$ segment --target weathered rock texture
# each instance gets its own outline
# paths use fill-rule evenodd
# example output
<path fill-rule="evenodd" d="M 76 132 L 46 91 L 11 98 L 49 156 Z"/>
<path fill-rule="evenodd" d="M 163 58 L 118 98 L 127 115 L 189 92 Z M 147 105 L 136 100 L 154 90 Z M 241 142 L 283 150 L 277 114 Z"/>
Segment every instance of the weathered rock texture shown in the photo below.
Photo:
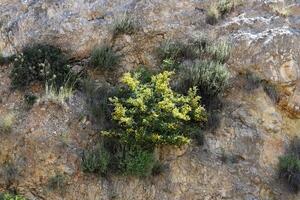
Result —
<path fill-rule="evenodd" d="M 215 38 L 224 38 L 229 40 L 233 47 L 231 57 L 228 63 L 232 76 L 231 86 L 224 97 L 225 105 L 221 127 L 213 133 L 207 133 L 205 145 L 201 147 L 193 146 L 188 148 L 184 154 L 164 150 L 160 152 L 163 162 L 169 167 L 162 175 L 144 180 L 133 178 L 114 176 L 103 178 L 92 175 L 83 174 L 80 169 L 80 159 L 83 151 L 96 135 L 85 117 L 84 100 L 80 93 L 76 94 L 67 107 L 63 109 L 57 105 L 47 102 L 39 102 L 29 111 L 23 108 L 23 92 L 18 91 L 12 92 L 9 88 L 10 81 L 8 77 L 10 66 L 6 66 L 0 69 L 0 116 L 13 111 L 17 117 L 12 133 L 8 135 L 0 135 L 0 190 L 13 189 L 31 199 L 66 199 L 70 200 L 121 199 L 165 199 L 216 200 L 220 199 L 251 200 L 269 200 L 274 199 L 297 200 L 300 196 L 292 193 L 279 181 L 276 169 L 278 157 L 283 154 L 290 140 L 300 134 L 300 2 L 289 1 L 291 12 L 289 17 L 282 17 L 273 12 L 270 5 L 278 1 L 264 0 L 251 0 L 247 1 L 213 26 L 206 24 L 205 19 L 210 0 L 50 0 L 0 0 L 0 48 L 5 56 L 19 52 L 24 46 L 33 42 L 44 42 L 58 45 L 74 59 L 78 60 L 88 57 L 93 47 L 107 40 L 114 43 L 115 48 L 124 56 L 122 71 L 142 64 L 155 66 L 156 62 L 154 50 L 164 39 L 171 38 L 185 39 L 198 37 L 203 34 Z M 239 74 L 251 71 L 261 78 L 274 84 L 279 87 L 280 101 L 276 104 L 267 96 L 262 87 L 249 91 L 245 89 L 245 81 L 239 78 Z M 140 30 L 132 36 L 126 35 L 112 39 L 111 26 L 113 21 L 125 12 L 137 18 L 140 24 Z M 51 191 L 47 190 L 47 180 L 57 172 L 68 175 L 68 182 L 63 192 Z M 42 94 L 41 89 L 35 88 L 34 93 Z M 221 161 L 225 154 L 228 162 Z"/>

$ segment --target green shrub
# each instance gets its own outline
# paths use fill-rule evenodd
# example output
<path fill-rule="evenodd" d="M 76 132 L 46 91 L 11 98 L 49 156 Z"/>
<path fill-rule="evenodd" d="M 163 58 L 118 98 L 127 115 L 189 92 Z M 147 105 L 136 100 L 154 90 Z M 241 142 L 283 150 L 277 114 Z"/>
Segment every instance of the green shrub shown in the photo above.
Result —
<path fill-rule="evenodd" d="M 140 147 L 136 146 L 132 146 L 134 147 L 130 147 L 125 151 L 121 161 L 120 162 L 120 168 L 122 169 L 122 173 L 125 175 L 136 176 L 143 177 L 150 176 L 154 167 L 155 163 L 154 155 L 153 152 L 145 150 Z"/>
<path fill-rule="evenodd" d="M 294 138 L 290 147 L 287 154 L 283 156 L 279 157 L 279 161 L 278 165 L 279 173 L 280 178 L 284 180 L 290 187 L 294 192 L 298 192 L 300 189 L 300 141 L 298 137 Z"/>
<path fill-rule="evenodd" d="M 67 183 L 66 176 L 60 173 L 58 173 L 54 176 L 49 178 L 48 183 L 48 188 L 51 190 L 62 190 L 60 191 L 64 190 L 65 187 Z"/>
<path fill-rule="evenodd" d="M 241 5 L 243 4 L 243 0 L 218 0 L 211 3 L 207 13 L 207 17 L 206 19 L 207 23 L 211 24 L 212 25 L 216 24 L 220 18 L 224 17 L 224 15 L 233 11 L 236 7 Z"/>
<path fill-rule="evenodd" d="M 187 91 L 191 87 L 197 86 L 199 95 L 202 97 L 202 101 L 207 105 L 213 98 L 217 98 L 219 94 L 223 92 L 228 83 L 229 75 L 228 71 L 224 65 L 217 62 L 195 60 L 194 62 L 183 63 L 179 68 L 179 77 L 177 81 L 176 86 L 181 92 Z"/>
<path fill-rule="evenodd" d="M 206 47 L 206 52 L 211 55 L 211 60 L 213 60 L 220 63 L 224 63 L 229 59 L 230 55 L 230 49 L 231 49 L 229 44 L 225 41 L 218 41 L 218 42 L 211 44 Z"/>
<path fill-rule="evenodd" d="M 67 76 L 70 72 L 70 68 L 67 64 L 67 60 L 61 50 L 53 46 L 49 45 L 39 44 L 34 44 L 36 45 L 29 46 L 23 49 L 21 54 L 17 55 L 13 63 L 13 68 L 10 77 L 12 79 L 11 83 L 13 88 L 22 88 L 29 85 L 34 82 L 41 82 L 45 84 L 46 82 L 50 83 L 54 83 L 58 88 L 64 83 Z"/>
<path fill-rule="evenodd" d="M 124 15 L 115 21 L 113 25 L 113 33 L 114 37 L 121 34 L 128 34 L 128 35 L 132 34 L 137 30 L 137 26 L 135 20 L 128 16 L 129 15 Z"/>
<path fill-rule="evenodd" d="M 36 102 L 38 98 L 36 95 L 32 94 L 25 94 L 24 97 L 25 102 L 27 106 L 32 107 Z"/>
<path fill-rule="evenodd" d="M 200 104 L 200 97 L 196 95 L 197 89 L 193 88 L 189 89 L 188 95 L 186 96 L 174 92 L 170 87 L 170 78 L 173 73 L 166 71 L 151 77 L 151 82 L 141 83 L 140 78 L 140 74 L 136 73 L 133 74 L 125 73 L 122 78 L 122 82 L 128 87 L 128 98 L 121 98 L 115 97 L 110 99 L 114 106 L 113 119 L 118 123 L 120 130 L 103 131 L 102 134 L 107 137 L 112 137 L 119 138 L 124 144 L 138 144 L 144 147 L 149 146 L 154 146 L 160 144 L 182 145 L 190 142 L 189 133 L 185 130 L 185 125 L 191 121 L 195 121 L 199 124 L 206 120 L 204 108 Z"/>
<path fill-rule="evenodd" d="M 109 164 L 110 162 L 110 155 L 108 151 L 104 148 L 102 144 L 97 144 L 95 148 L 89 151 L 84 152 L 84 154 L 82 162 L 82 168 L 84 172 L 95 173 L 99 173 L 103 175 L 104 175 L 107 173 Z"/>
<path fill-rule="evenodd" d="M 26 200 L 25 198 L 19 195 L 16 195 L 8 193 L 0 193 L 0 200 Z"/>
<path fill-rule="evenodd" d="M 116 54 L 116 53 L 112 48 L 112 47 L 106 44 L 103 45 L 98 47 L 96 47 L 92 52 L 91 59 L 90 63 L 91 62 L 92 67 L 103 70 L 108 70 L 113 69 L 117 67 L 120 61 L 120 56 Z"/>
<path fill-rule="evenodd" d="M 183 60 L 190 59 L 196 59 L 199 54 L 200 53 L 198 48 L 195 46 L 189 43 L 185 43 L 178 41 L 172 41 L 168 40 L 164 42 L 160 46 L 157 51 L 158 56 L 161 61 L 165 61 L 168 60 L 171 62 L 175 62 L 174 63 L 175 66 L 182 62 Z M 167 70 L 169 69 L 165 69 L 163 70 Z"/>
<path fill-rule="evenodd" d="M 300 161 L 298 156 L 296 155 L 287 155 L 279 158 L 279 169 L 280 177 L 285 179 L 287 182 L 295 192 L 298 192 L 300 188 Z"/>

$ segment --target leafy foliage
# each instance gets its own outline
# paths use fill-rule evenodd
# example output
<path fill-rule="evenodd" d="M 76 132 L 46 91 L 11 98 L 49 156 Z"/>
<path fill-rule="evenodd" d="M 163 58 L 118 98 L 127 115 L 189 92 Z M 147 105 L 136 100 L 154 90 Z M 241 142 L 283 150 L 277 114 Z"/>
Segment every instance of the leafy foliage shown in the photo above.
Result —
<path fill-rule="evenodd" d="M 0 193 L 0 200 L 27 200 L 25 198 L 19 195 L 15 195 L 7 193 Z"/>
<path fill-rule="evenodd" d="M 90 60 L 92 67 L 99 69 L 106 70 L 117 68 L 115 67 L 118 66 L 118 65 L 120 61 L 120 56 L 116 54 L 116 53 L 112 48 L 112 47 L 106 44 L 103 45 L 98 47 L 96 47 L 93 51 L 91 57 L 91 62 Z"/>
<path fill-rule="evenodd" d="M 186 131 L 185 125 L 189 123 L 189 121 L 201 123 L 206 120 L 205 110 L 200 104 L 200 97 L 196 95 L 197 89 L 193 88 L 189 89 L 188 95 L 186 96 L 174 92 L 170 87 L 170 76 L 174 73 L 166 71 L 159 74 L 152 76 L 150 82 L 144 83 L 140 82 L 140 75 L 137 73 L 131 74 L 126 72 L 123 76 L 122 81 L 129 89 L 129 98 L 120 98 L 116 97 L 109 99 L 114 105 L 113 119 L 119 123 L 120 130 L 104 131 L 101 133 L 105 136 L 119 138 L 124 144 L 138 144 L 142 146 L 151 146 L 161 144 L 182 145 L 190 142 L 188 135 L 190 134 Z"/>
<path fill-rule="evenodd" d="M 40 44 L 34 44 L 36 45 L 28 46 L 23 49 L 22 53 L 16 56 L 13 64 L 13 68 L 9 78 L 13 79 L 11 83 L 13 88 L 22 88 L 29 85 L 34 82 L 40 82 L 44 83 L 48 82 L 54 83 L 59 88 L 64 82 L 67 75 L 71 73 L 70 68 L 67 64 L 67 59 L 60 49 L 50 45 Z"/>

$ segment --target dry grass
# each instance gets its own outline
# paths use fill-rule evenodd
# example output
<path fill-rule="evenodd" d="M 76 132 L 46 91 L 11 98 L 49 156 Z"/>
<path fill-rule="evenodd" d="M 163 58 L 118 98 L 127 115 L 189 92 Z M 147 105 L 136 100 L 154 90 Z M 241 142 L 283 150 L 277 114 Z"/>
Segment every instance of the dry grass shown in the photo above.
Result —
<path fill-rule="evenodd" d="M 276 4 L 275 4 L 271 6 L 273 12 L 274 12 L 278 15 L 285 17 L 287 17 L 291 14 L 291 10 L 289 6 L 285 3 L 284 2 Z"/>
<path fill-rule="evenodd" d="M 6 114 L 0 117 L 0 133 L 6 133 L 6 134 L 11 132 L 13 124 L 14 124 L 15 120 L 15 115 L 13 113 L 10 113 Z"/>

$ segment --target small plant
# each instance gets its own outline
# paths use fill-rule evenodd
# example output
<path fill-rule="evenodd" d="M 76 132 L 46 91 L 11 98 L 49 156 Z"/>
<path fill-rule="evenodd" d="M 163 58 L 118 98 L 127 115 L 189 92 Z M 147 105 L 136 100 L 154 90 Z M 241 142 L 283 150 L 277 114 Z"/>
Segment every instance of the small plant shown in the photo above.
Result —
<path fill-rule="evenodd" d="M 180 67 L 180 76 L 178 80 L 177 87 L 181 91 L 187 91 L 187 88 L 197 86 L 199 94 L 202 96 L 202 100 L 207 104 L 214 98 L 218 97 L 218 95 L 222 93 L 228 82 L 229 77 L 229 73 L 225 66 L 222 64 L 215 62 L 203 61 L 197 60 L 192 63 L 182 64 Z"/>
<path fill-rule="evenodd" d="M 19 195 L 16 195 L 8 193 L 0 193 L 0 200 L 25 200 L 27 199 Z"/>
<path fill-rule="evenodd" d="M 218 5 L 216 3 L 212 3 L 209 8 L 207 12 L 206 21 L 208 24 L 213 25 L 217 23 L 221 15 L 219 9 L 218 10 Z"/>
<path fill-rule="evenodd" d="M 135 20 L 130 17 L 126 14 L 125 14 L 114 22 L 113 27 L 113 33 L 114 37 L 115 37 L 121 34 L 128 34 L 128 35 L 132 34 L 137 30 L 137 26 Z"/>
<path fill-rule="evenodd" d="M 15 118 L 14 114 L 10 113 L 8 114 L 6 114 L 2 116 L 0 116 L 0 133 L 4 133 L 6 134 L 11 132 L 13 124 L 14 124 Z"/>
<path fill-rule="evenodd" d="M 4 179 L 5 183 L 6 183 L 7 187 L 11 186 L 17 179 L 19 175 L 19 171 L 15 164 L 12 162 L 5 162 L 2 167 L 3 167 L 2 172 L 4 174 L 1 174 Z"/>
<path fill-rule="evenodd" d="M 228 13 L 232 12 L 236 7 L 241 5 L 243 4 L 243 0 L 217 0 L 210 4 L 207 14 L 206 22 L 212 25 L 213 25 L 217 23 L 219 19 Z"/>
<path fill-rule="evenodd" d="M 230 50 L 231 48 L 229 44 L 225 41 L 219 41 L 217 42 L 212 44 L 208 46 L 206 51 L 211 55 L 211 59 L 217 62 L 224 63 L 229 59 L 230 55 Z"/>
<path fill-rule="evenodd" d="M 189 89 L 188 95 L 186 96 L 174 92 L 170 87 L 170 76 L 174 73 L 166 71 L 151 77 L 151 81 L 146 83 L 141 83 L 138 73 L 131 74 L 126 72 L 123 76 L 122 81 L 129 89 L 129 98 L 120 98 L 116 97 L 109 99 L 114 105 L 113 119 L 119 124 L 120 130 L 103 131 L 102 134 L 107 137 L 112 137 L 119 138 L 122 142 L 132 144 L 138 144 L 144 147 L 162 144 L 178 145 L 178 146 L 189 143 L 190 139 L 185 126 L 190 121 L 194 121 L 200 123 L 206 120 L 205 110 L 200 104 L 200 97 L 196 95 L 197 89 L 193 88 Z"/>
<path fill-rule="evenodd" d="M 158 57 L 159 57 L 161 61 L 166 62 L 168 61 L 168 63 L 164 63 L 175 66 L 182 62 L 182 61 L 188 59 L 192 59 L 190 60 L 197 58 L 197 55 L 199 55 L 199 49 L 195 46 L 188 43 L 184 43 L 179 41 L 172 41 L 168 40 L 164 42 L 163 42 L 161 46 L 158 49 Z"/>
<path fill-rule="evenodd" d="M 290 7 L 285 4 L 285 2 L 283 2 L 279 4 L 273 4 L 271 7 L 273 12 L 274 12 L 278 15 L 282 16 L 283 17 L 287 17 L 291 14 L 291 10 Z"/>
<path fill-rule="evenodd" d="M 65 81 L 67 75 L 71 73 L 70 68 L 67 64 L 67 60 L 61 50 L 53 46 L 49 45 L 40 44 L 36 44 L 31 46 L 24 48 L 20 54 L 16 56 L 13 62 L 13 68 L 10 75 L 12 87 L 17 89 L 26 87 L 27 86 L 34 82 L 41 82 L 45 84 L 46 82 L 50 82 L 56 85 L 56 87 L 60 87 Z"/>
<path fill-rule="evenodd" d="M 118 65 L 120 61 L 120 56 L 116 54 L 116 53 L 112 48 L 112 47 L 106 44 L 103 45 L 98 47 L 96 47 L 93 51 L 91 57 L 91 63 L 92 67 L 97 68 L 95 69 L 107 70 L 116 68 Z"/>
<path fill-rule="evenodd" d="M 296 138 L 293 142 L 289 151 L 286 155 L 279 157 L 279 163 L 278 165 L 280 178 L 284 179 L 289 185 L 293 191 L 298 192 L 300 188 L 300 144 L 299 139 Z"/>
<path fill-rule="evenodd" d="M 36 95 L 32 94 L 25 94 L 24 97 L 25 102 L 28 107 L 32 107 L 36 102 L 38 98 Z"/>
<path fill-rule="evenodd" d="M 66 185 L 66 177 L 62 174 L 58 173 L 54 176 L 49 178 L 48 183 L 48 188 L 51 190 L 63 190 L 63 189 Z"/>
<path fill-rule="evenodd" d="M 99 173 L 103 175 L 104 175 L 107 173 L 109 164 L 110 162 L 110 155 L 108 151 L 104 148 L 102 144 L 97 144 L 95 148 L 93 150 L 84 152 L 84 155 L 82 161 L 82 168 L 84 172 L 95 173 Z"/>
<path fill-rule="evenodd" d="M 123 153 L 125 153 L 123 158 L 121 161 L 121 166 L 120 166 L 122 170 L 124 175 L 130 175 L 142 177 L 150 176 L 152 174 L 152 170 L 154 166 L 155 162 L 153 152 L 147 151 L 142 149 L 142 148 L 134 146 Z"/>
<path fill-rule="evenodd" d="M 66 76 L 66 81 L 61 85 L 63 86 L 58 87 L 54 84 L 53 83 L 49 84 L 50 83 L 46 82 L 45 87 L 45 98 L 54 102 L 57 102 L 63 104 L 65 101 L 73 96 L 75 88 L 75 83 L 76 85 L 77 80 L 73 74 L 69 74 L 67 75 Z"/>

